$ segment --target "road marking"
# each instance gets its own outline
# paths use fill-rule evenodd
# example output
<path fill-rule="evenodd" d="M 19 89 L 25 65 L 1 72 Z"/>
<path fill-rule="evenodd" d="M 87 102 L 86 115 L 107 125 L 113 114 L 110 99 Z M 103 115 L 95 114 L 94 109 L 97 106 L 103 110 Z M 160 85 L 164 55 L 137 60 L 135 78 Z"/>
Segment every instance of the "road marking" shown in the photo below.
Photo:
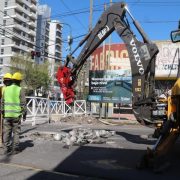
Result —
<path fill-rule="evenodd" d="M 68 176 L 77 177 L 77 178 L 81 176 L 77 175 L 65 173 L 55 171 L 47 170 L 31 166 L 24 165 L 13 163 L 4 163 L 0 162 L 0 165 L 5 166 L 13 167 L 18 168 L 24 169 L 31 170 L 38 172 L 42 172 L 42 171 L 50 173 L 59 175 L 63 175 Z"/>
<path fill-rule="evenodd" d="M 113 160 L 105 159 L 103 160 L 93 160 L 85 161 L 81 161 L 81 163 L 87 166 L 87 165 L 97 168 L 109 169 L 116 170 L 116 169 L 121 170 L 133 170 L 133 168 L 131 167 L 124 166 L 119 164 L 121 163 L 116 160 Z"/>

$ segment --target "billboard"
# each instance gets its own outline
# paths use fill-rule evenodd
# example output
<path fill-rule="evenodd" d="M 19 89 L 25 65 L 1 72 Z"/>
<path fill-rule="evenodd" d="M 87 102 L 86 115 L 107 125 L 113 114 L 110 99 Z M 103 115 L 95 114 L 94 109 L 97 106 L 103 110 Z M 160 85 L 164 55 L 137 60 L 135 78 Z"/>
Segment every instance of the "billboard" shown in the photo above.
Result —
<path fill-rule="evenodd" d="M 127 50 L 125 44 L 113 44 L 109 45 L 104 45 L 96 49 L 92 55 L 90 57 L 91 62 L 90 69 L 95 71 L 98 70 L 110 70 L 127 69 L 131 69 Z"/>
<path fill-rule="evenodd" d="M 156 60 L 155 77 L 158 78 L 165 78 L 170 77 L 175 78 L 177 77 L 178 67 L 178 61 L 179 55 L 177 51 L 178 51 L 178 48 L 180 48 L 180 46 L 177 42 L 177 44 L 175 44 L 170 41 L 156 41 L 155 43 L 157 44 L 159 51 Z"/>
<path fill-rule="evenodd" d="M 89 94 L 88 99 L 89 101 L 98 102 L 106 102 L 126 104 L 131 104 L 131 93 L 132 95 L 131 88 L 132 81 L 131 77 L 131 73 L 130 70 L 109 70 L 103 71 L 105 70 L 101 70 L 97 71 L 90 71 L 89 76 Z"/>
<path fill-rule="evenodd" d="M 131 69 L 127 50 L 125 44 L 113 44 L 109 45 L 104 45 L 96 49 L 92 55 L 90 56 L 91 62 L 89 77 L 89 94 L 88 99 L 89 101 L 98 102 L 110 102 L 127 104 L 131 104 L 131 81 L 132 83 L 131 75 Z"/>

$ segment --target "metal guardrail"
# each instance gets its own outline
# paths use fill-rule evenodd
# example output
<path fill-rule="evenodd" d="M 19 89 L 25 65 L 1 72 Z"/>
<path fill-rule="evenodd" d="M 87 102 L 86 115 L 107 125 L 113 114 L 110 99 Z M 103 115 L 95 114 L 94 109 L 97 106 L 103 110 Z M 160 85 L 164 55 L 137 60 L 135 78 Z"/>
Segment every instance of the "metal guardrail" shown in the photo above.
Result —
<path fill-rule="evenodd" d="M 32 122 L 32 125 L 35 125 L 37 121 L 50 121 L 53 115 L 65 117 L 65 116 L 74 115 L 72 116 L 81 115 L 86 115 L 86 101 L 84 100 L 75 100 L 73 106 L 69 106 L 65 101 L 59 101 L 49 100 L 48 98 L 32 97 L 26 97 L 27 101 L 27 121 Z"/>

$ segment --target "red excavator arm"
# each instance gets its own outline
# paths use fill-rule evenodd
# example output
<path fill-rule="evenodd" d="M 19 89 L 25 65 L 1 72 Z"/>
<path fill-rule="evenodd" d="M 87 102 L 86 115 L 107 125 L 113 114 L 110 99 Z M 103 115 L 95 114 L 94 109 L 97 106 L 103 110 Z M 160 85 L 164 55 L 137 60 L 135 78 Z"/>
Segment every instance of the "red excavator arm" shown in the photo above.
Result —
<path fill-rule="evenodd" d="M 115 30 L 119 36 L 124 42 L 126 46 L 128 53 L 130 61 L 132 74 L 132 94 L 133 92 L 132 102 L 133 110 L 137 120 L 142 123 L 149 124 L 156 123 L 156 120 L 160 118 L 154 117 L 154 110 L 156 110 L 156 100 L 154 94 L 154 89 L 155 61 L 158 50 L 157 46 L 149 40 L 144 32 L 136 20 L 132 16 L 124 3 L 116 3 L 111 6 L 103 13 L 95 26 L 91 32 L 80 42 L 78 46 L 75 50 L 84 44 L 81 52 L 77 59 L 73 58 L 72 55 L 75 51 L 73 51 L 71 55 L 67 56 L 67 59 L 63 67 L 59 67 L 57 74 L 57 78 L 59 83 L 65 99 L 68 104 L 72 103 L 74 100 L 74 94 L 73 85 L 76 80 L 77 76 L 83 65 L 88 58 L 101 43 Z M 127 20 L 127 16 L 131 18 L 134 25 L 137 30 L 142 38 L 142 42 L 137 39 L 130 26 Z M 71 69 L 68 66 L 70 62 L 74 65 Z"/>

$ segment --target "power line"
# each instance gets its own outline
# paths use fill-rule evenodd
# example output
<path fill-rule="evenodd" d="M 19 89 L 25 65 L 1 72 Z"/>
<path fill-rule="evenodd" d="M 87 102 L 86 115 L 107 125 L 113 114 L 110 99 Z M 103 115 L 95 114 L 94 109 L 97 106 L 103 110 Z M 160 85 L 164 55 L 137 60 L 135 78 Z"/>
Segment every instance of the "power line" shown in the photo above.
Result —
<path fill-rule="evenodd" d="M 75 16 L 74 16 L 76 20 L 80 23 L 82 27 L 86 30 L 86 28 L 82 22 Z M 61 0 L 61 1 L 66 8 L 70 11 L 71 11 L 69 7 L 65 4 L 64 0 Z"/>
<path fill-rule="evenodd" d="M 7 33 L 17 38 L 18 39 L 23 40 L 23 41 L 25 40 L 21 39 L 20 38 L 5 30 L 0 27 L 0 30 L 3 30 Z M 41 50 L 43 47 L 39 47 L 33 44 L 32 43 L 33 47 L 36 47 Z M 14 40 L 8 36 L 7 36 L 3 34 L 0 35 L 2 35 L 12 40 Z M 23 45 L 29 48 L 32 48 L 26 45 Z M 53 55 L 54 57 L 54 54 L 47 53 L 50 55 Z M 27 42 L 26 40 L 25 42 Z M 0 24 L 0 26 L 1 26 L 1 25 Z"/>
<path fill-rule="evenodd" d="M 15 18 L 6 13 L 6 15 L 15 20 Z M 25 22 L 20 20 L 21 24 L 22 23 L 28 24 Z M 14 33 L 12 30 L 7 27 L 6 28 L 8 29 Z M 4 15 L 5 13 L 4 12 L 0 10 L 0 13 L 1 11 Z M 4 26 L 11 26 L 9 25 L 1 25 Z M 37 30 L 37 28 L 34 28 L 34 30 Z M 66 24 L 64 23 L 59 23 L 62 24 Z M 14 24 L 15 23 L 11 24 L 14 25 Z M 37 41 L 37 40 L 36 39 L 36 41 Z M 50 39 L 50 41 L 51 41 L 51 40 Z M 63 40 L 62 41 L 63 43 Z"/>

